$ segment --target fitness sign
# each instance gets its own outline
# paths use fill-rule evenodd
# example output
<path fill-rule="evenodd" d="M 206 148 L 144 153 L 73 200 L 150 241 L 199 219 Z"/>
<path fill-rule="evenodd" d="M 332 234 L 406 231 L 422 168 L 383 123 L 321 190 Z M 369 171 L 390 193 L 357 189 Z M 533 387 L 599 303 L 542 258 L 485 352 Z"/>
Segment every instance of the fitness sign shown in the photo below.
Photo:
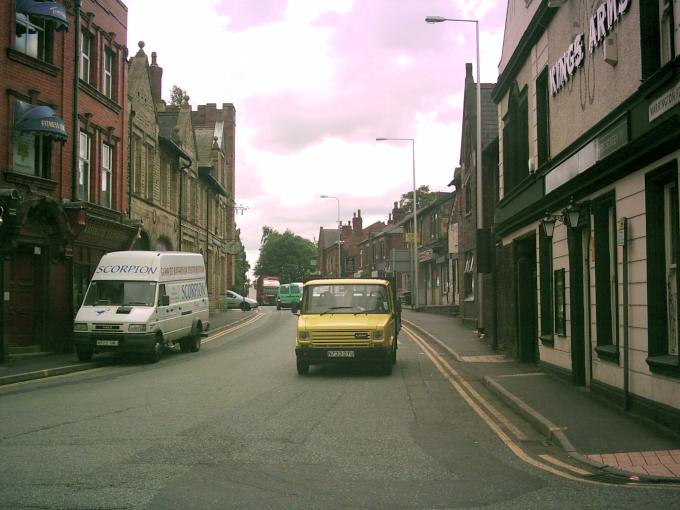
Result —
<path fill-rule="evenodd" d="M 621 20 L 629 8 L 632 0 L 606 0 L 598 6 L 589 21 L 588 49 L 590 54 L 594 53 Z M 585 57 L 585 36 L 582 32 L 577 35 L 564 53 L 550 69 L 550 88 L 554 97 L 567 83 L 575 73 L 583 64 Z"/>

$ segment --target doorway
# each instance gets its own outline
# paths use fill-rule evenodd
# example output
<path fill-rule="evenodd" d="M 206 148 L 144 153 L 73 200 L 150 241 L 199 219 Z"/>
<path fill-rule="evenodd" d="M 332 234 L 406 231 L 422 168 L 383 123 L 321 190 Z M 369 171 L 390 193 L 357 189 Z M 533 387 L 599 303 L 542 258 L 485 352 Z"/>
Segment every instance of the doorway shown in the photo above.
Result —
<path fill-rule="evenodd" d="M 515 242 L 515 260 L 516 274 L 517 308 L 518 353 L 521 361 L 534 363 L 538 361 L 538 332 L 537 317 L 536 246 L 535 234 Z"/>

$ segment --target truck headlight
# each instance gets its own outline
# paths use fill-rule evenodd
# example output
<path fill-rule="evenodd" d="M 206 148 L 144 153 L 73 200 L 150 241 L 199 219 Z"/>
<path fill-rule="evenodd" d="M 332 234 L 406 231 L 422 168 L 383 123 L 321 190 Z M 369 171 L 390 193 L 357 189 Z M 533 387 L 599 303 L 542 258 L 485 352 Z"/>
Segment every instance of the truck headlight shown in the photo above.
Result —
<path fill-rule="evenodd" d="M 375 340 L 382 340 L 383 338 L 383 332 L 381 331 L 373 331 L 372 334 L 372 339 Z"/>
<path fill-rule="evenodd" d="M 310 336 L 308 331 L 304 331 L 304 330 L 298 332 L 298 338 L 301 340 L 308 340 Z"/>
<path fill-rule="evenodd" d="M 74 331 L 82 331 L 80 332 L 86 331 L 84 332 L 88 331 L 88 327 L 87 323 L 76 322 L 78 323 L 74 323 Z"/>
<path fill-rule="evenodd" d="M 133 333 L 142 333 L 146 332 L 146 324 L 130 324 L 128 327 L 128 332 Z"/>

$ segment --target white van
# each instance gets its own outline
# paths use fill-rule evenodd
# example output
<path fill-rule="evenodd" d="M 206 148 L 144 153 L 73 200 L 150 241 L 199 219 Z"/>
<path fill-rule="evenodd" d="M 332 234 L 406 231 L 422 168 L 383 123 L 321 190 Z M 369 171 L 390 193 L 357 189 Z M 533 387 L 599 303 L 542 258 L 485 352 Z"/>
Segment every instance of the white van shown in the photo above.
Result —
<path fill-rule="evenodd" d="M 179 343 L 183 352 L 198 352 L 201 344 L 201 333 L 209 328 L 209 303 L 204 262 L 201 254 L 176 252 L 122 251 L 105 254 L 98 264 L 74 323 L 74 344 L 79 361 L 89 361 L 96 352 L 113 351 L 142 354 L 152 363 L 159 360 L 166 345 Z"/>

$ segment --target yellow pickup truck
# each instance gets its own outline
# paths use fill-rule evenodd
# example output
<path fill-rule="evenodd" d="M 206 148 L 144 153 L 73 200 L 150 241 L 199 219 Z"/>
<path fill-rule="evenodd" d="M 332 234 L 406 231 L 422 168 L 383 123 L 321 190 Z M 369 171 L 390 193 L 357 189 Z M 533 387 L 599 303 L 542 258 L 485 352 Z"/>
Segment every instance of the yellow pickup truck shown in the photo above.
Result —
<path fill-rule="evenodd" d="M 293 313 L 299 313 L 295 350 L 298 374 L 304 375 L 309 372 L 310 365 L 332 363 L 367 362 L 375 365 L 386 375 L 391 374 L 393 366 L 396 362 L 397 338 L 401 325 L 401 308 L 396 296 L 394 284 L 390 279 L 321 279 L 305 282 L 301 307 Z"/>

